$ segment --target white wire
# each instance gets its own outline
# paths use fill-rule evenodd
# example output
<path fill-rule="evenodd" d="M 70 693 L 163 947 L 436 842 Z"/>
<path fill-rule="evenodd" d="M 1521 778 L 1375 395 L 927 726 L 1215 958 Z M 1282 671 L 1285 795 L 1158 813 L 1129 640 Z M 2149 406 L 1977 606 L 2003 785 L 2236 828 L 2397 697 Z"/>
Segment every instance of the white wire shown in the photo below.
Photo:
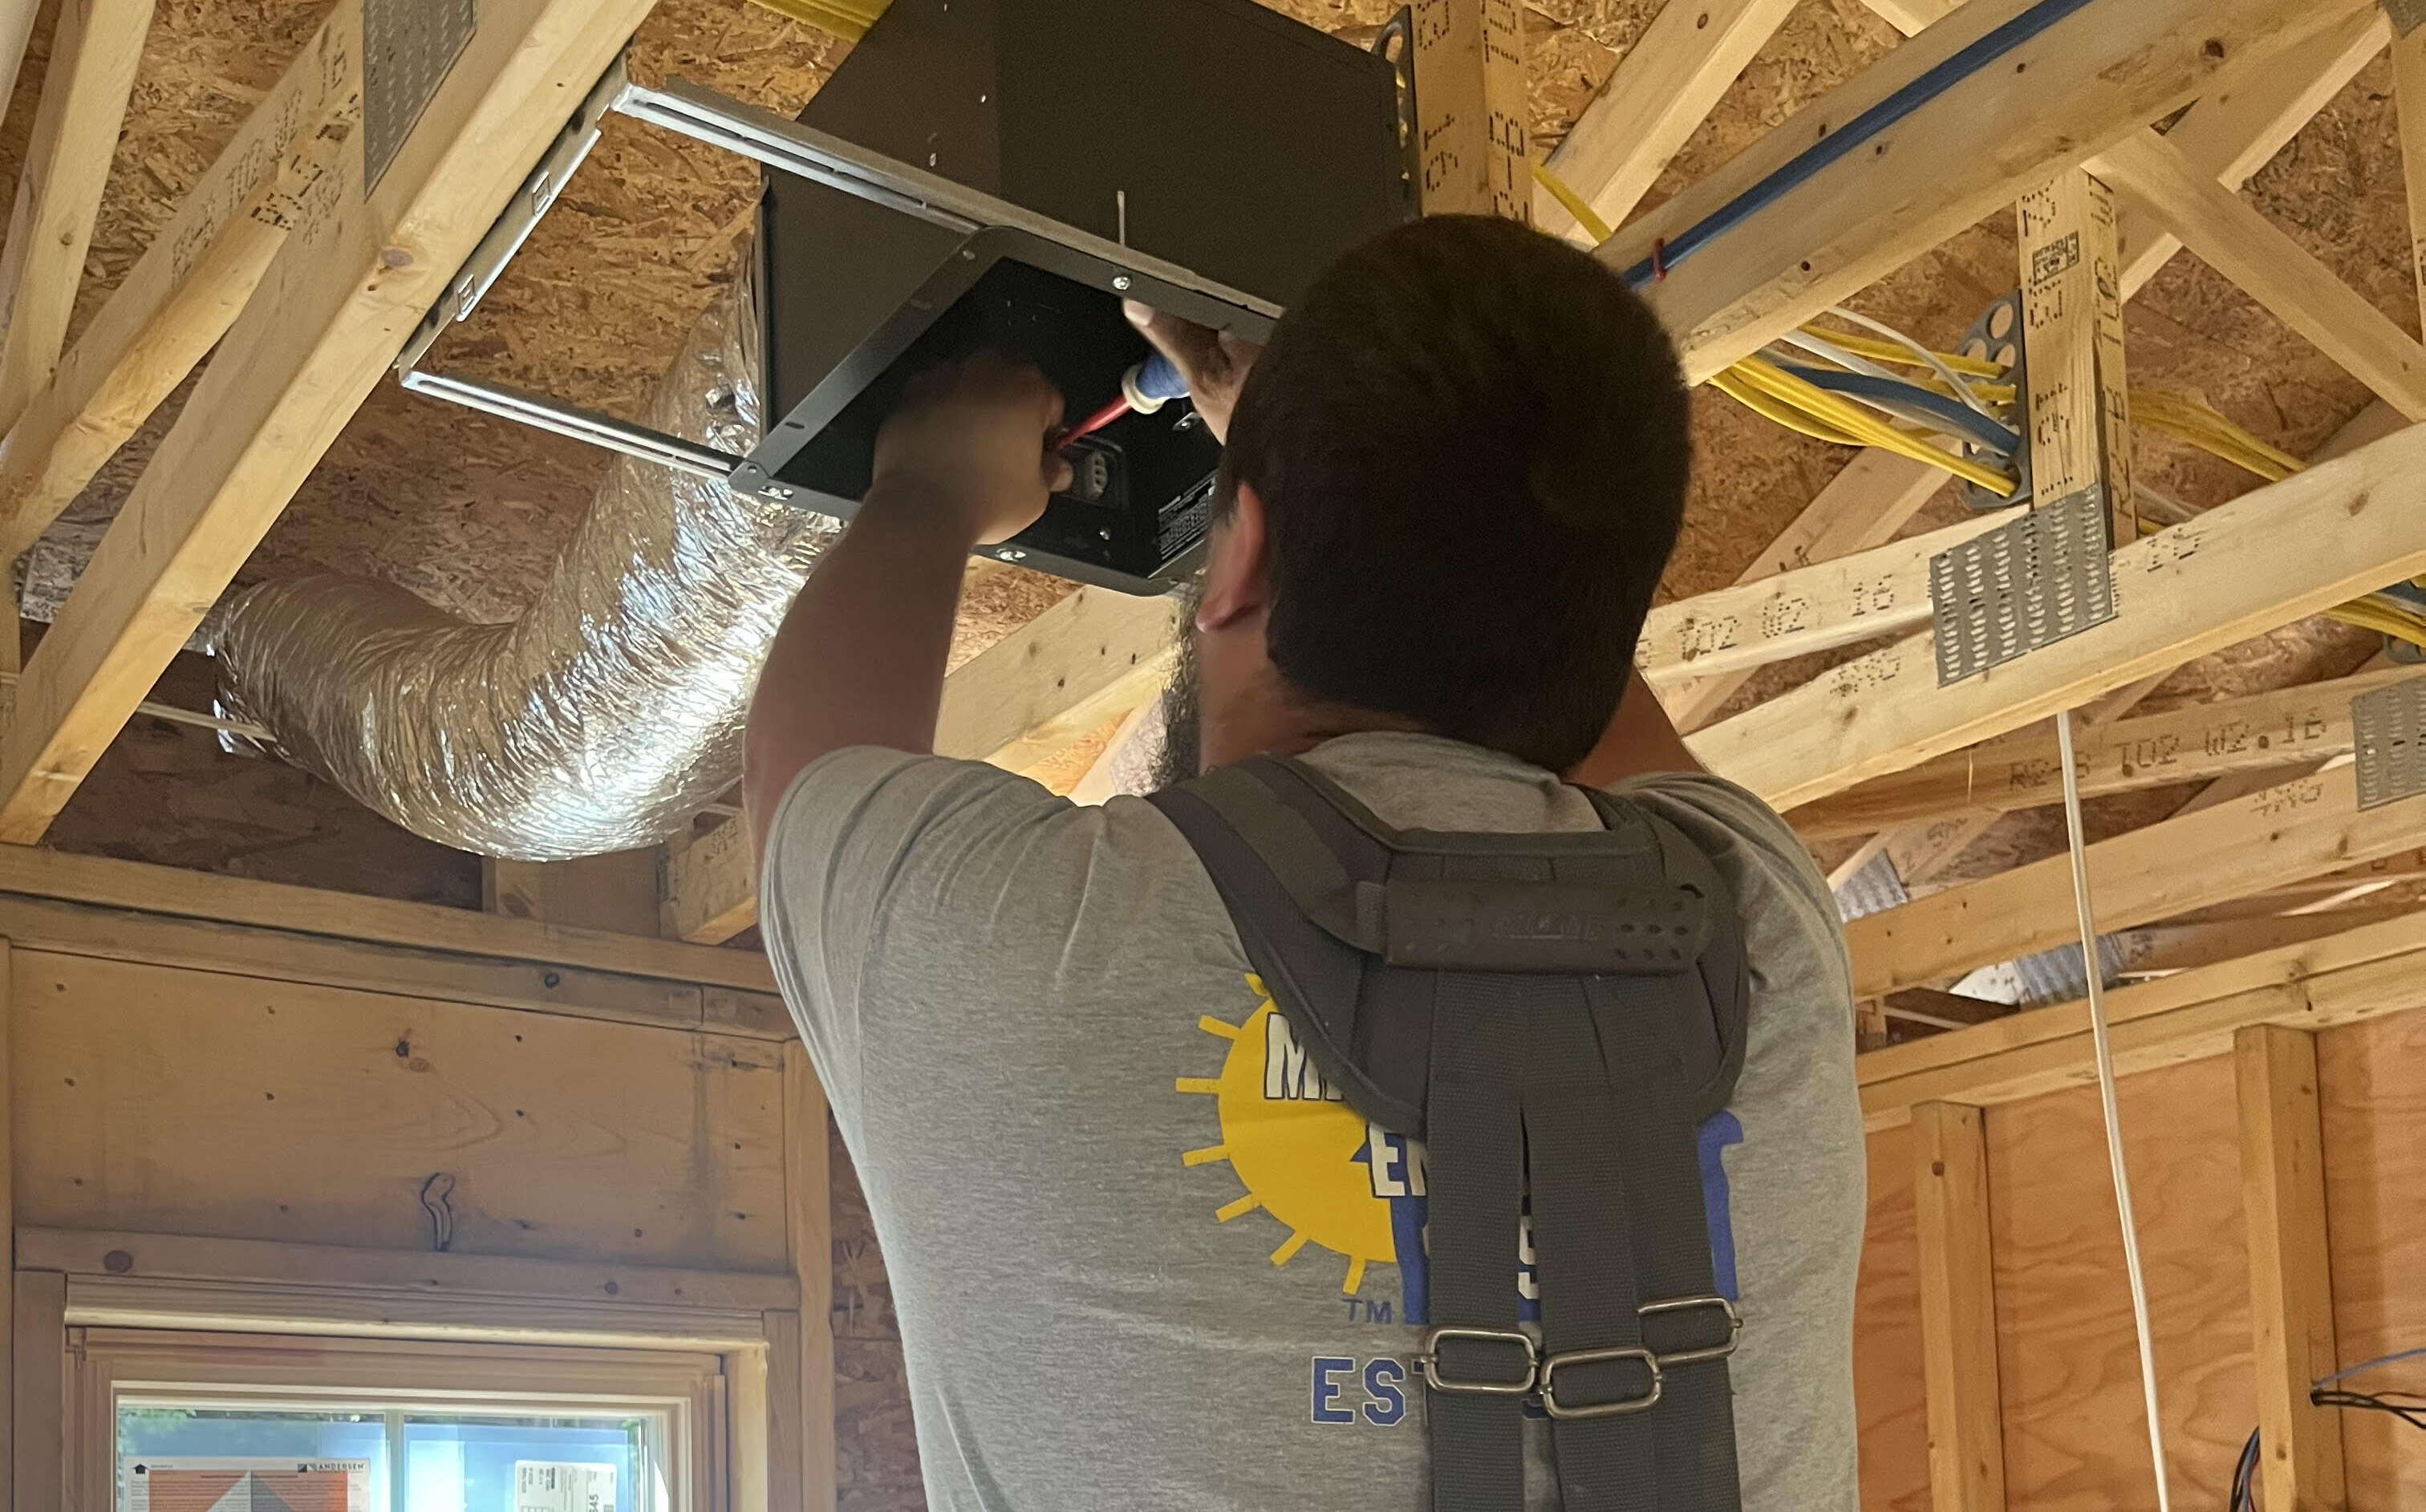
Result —
<path fill-rule="evenodd" d="M 1902 346 L 1924 362 L 1950 387 L 1955 396 L 1975 411 L 2003 426 L 2004 421 L 1971 391 L 1966 381 L 1952 371 L 1933 351 L 1896 328 L 1847 308 L 1836 305 L 1828 311 L 1830 314 L 1866 328 Z"/>
<path fill-rule="evenodd" d="M 1849 371 L 1899 382 L 1909 381 L 1882 365 L 1806 331 L 1795 330 L 1785 333 L 1779 338 L 1781 342 L 1824 359 Z"/>
<path fill-rule="evenodd" d="M 2102 996 L 2102 984 L 2085 858 L 2079 788 L 2070 712 L 2062 710 L 2056 716 L 2070 858 L 2103 1122 L 2121 1229 L 2126 1269 L 2134 1315 L 2148 1439 L 2159 1512 L 2171 1512 L 2147 1292 L 2123 1147 L 2111 1040 Z"/>

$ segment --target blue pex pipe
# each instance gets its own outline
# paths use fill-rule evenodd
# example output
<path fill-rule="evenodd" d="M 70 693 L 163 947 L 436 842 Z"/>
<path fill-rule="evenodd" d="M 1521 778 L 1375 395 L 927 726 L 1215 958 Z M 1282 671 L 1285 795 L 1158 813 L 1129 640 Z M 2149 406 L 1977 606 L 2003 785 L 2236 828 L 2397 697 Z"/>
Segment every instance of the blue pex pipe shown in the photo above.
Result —
<path fill-rule="evenodd" d="M 1132 381 L 1137 394 L 1150 399 L 1163 402 L 1187 397 L 1189 391 L 1187 383 L 1170 359 L 1157 350 L 1137 368 L 1132 370 Z"/>
<path fill-rule="evenodd" d="M 1806 182 L 1964 80 L 2090 4 L 2094 0 L 2042 0 L 1947 58 L 1801 153 L 1741 194 L 1658 248 L 1656 257 L 1640 262 L 1623 275 L 1638 290 Z"/>
<path fill-rule="evenodd" d="M 1786 363 L 1784 369 L 1821 389 L 1858 398 L 1878 398 L 1903 404 L 1934 417 L 1949 429 L 1957 429 L 1981 444 L 2009 458 L 2020 448 L 2020 437 L 2015 431 L 1948 396 L 1900 380 Z"/>

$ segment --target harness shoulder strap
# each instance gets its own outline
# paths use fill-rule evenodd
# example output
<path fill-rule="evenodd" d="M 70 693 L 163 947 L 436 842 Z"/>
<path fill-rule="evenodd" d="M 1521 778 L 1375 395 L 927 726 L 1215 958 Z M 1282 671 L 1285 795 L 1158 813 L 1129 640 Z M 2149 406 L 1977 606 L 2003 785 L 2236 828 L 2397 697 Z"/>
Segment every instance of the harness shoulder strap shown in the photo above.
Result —
<path fill-rule="evenodd" d="M 1436 1512 L 1516 1512 L 1523 1505 L 1523 1420 L 1528 1403 L 1549 1415 L 1563 1499 L 1571 1512 L 1733 1512 L 1739 1503 L 1726 1361 L 1740 1324 L 1715 1282 L 1697 1126 L 1724 1106 L 1743 1060 L 1748 985 L 1735 904 L 1710 858 L 1642 803 L 1593 793 L 1605 828 L 1577 834 L 1459 834 L 1397 830 L 1303 763 L 1259 757 L 1152 796 L 1205 862 L 1273 1001 L 1319 1070 L 1361 1114 L 1428 1143 L 1429 1244 L 1404 1263 L 1428 1263 L 1431 1330 L 1424 1354 Z M 1524 1330 L 1512 1247 L 1529 1220 L 1538 1274 L 1540 1343 Z"/>

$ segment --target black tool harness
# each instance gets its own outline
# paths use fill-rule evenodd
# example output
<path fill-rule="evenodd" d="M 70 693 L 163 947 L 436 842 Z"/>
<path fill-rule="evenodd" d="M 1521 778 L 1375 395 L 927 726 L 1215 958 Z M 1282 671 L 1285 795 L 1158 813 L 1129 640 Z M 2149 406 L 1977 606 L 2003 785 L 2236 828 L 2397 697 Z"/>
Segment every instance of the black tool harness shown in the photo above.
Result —
<path fill-rule="evenodd" d="M 1727 1102 L 1742 1063 L 1748 1005 L 1740 927 L 1732 897 L 1709 859 L 1681 831 L 1637 802 L 1592 791 L 1604 830 L 1491 835 L 1395 830 L 1305 764 L 1259 756 L 1151 796 L 1205 864 L 1268 989 L 1318 1070 L 1368 1119 L 1427 1144 L 1431 1326 L 1417 1361 L 1428 1389 L 1433 1512 L 1520 1512 L 1525 1504 L 1524 1419 L 1529 1406 L 1546 1414 L 1562 1504 L 1570 1512 L 1735 1512 L 1740 1504 L 1728 1365 L 1742 1322 L 1715 1282 L 1698 1128 Z M 1520 1326 L 1516 1244 L 1528 1201 L 1540 1304 L 1540 1339 Z"/>

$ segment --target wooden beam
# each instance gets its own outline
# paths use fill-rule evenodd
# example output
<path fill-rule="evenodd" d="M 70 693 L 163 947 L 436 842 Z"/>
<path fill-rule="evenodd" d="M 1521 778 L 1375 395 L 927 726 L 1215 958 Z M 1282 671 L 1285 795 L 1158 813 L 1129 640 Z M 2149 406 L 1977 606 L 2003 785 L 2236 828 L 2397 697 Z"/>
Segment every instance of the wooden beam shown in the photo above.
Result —
<path fill-rule="evenodd" d="M 2164 134 L 2164 139 L 2229 189 L 2237 191 L 2270 160 L 2386 45 L 2391 28 L 2384 11 L 2370 8 L 2286 52 L 2270 67 L 2237 76 L 2201 97 Z M 2123 256 L 2122 292 L 2127 301 L 2180 251 L 2182 244 L 2127 192 L 2120 196 L 2119 236 Z"/>
<path fill-rule="evenodd" d="M 2422 815 L 2402 804 L 2357 811 L 2354 770 L 2346 767 L 2294 780 L 2231 805 L 2152 825 L 2086 847 L 2092 896 L 2101 928 L 2122 927 L 2171 916 L 2254 892 L 2269 883 L 2306 877 L 2416 846 Z M 1855 920 L 1846 929 L 1857 996 L 1878 995 L 1946 979 L 1971 968 L 2023 956 L 2077 939 L 2069 857 L 2059 855 Z"/>
<path fill-rule="evenodd" d="M 2422 318 L 2426 318 L 2426 28 L 2418 28 L 2392 42 L 2395 94 L 2403 167 L 2414 279 L 2417 284 Z"/>
<path fill-rule="evenodd" d="M 2157 117 L 2272 63 L 2279 54 L 2361 12 L 2365 0 L 2093 0 L 1927 100 L 1886 130 L 1849 150 L 1822 144 L 1864 114 L 1917 84 L 1933 69 L 2031 8 L 2032 0 L 1973 0 L 1785 123 L 1710 177 L 1621 231 L 1598 254 L 1621 270 L 1645 266 L 1660 247 L 1667 274 L 1643 291 L 1675 335 L 1689 378 L 1699 382 L 2020 196 L 2028 187 L 2116 143 Z M 1806 151 L 1842 153 L 1795 183 L 1775 178 Z M 1724 211 L 1726 228 L 1703 241 L 1699 228 Z"/>
<path fill-rule="evenodd" d="M 706 949 L 690 944 L 588 931 L 443 907 L 384 899 L 40 849 L 0 846 L 0 892 L 311 936 L 322 936 L 460 956 L 554 965 L 765 994 L 777 990 L 770 968 L 755 953 Z"/>
<path fill-rule="evenodd" d="M 659 851 L 655 848 L 616 852 L 562 861 L 534 862 L 482 857 L 483 907 L 491 913 L 588 930 L 657 938 L 659 933 Z"/>
<path fill-rule="evenodd" d="M 494 0 L 372 191 L 364 185 L 362 153 L 344 153 L 311 203 L 121 508 L 19 683 L 15 718 L 0 742 L 0 838 L 27 844 L 40 836 L 387 367 L 408 334 L 648 8 L 648 0 Z M 361 85 L 357 29 L 332 57 L 350 91 Z M 359 14 L 360 0 L 342 0 L 332 24 Z"/>
<path fill-rule="evenodd" d="M 2382 12 L 2371 8 L 2282 56 L 2278 66 L 2228 77 L 2188 109 L 2166 136 L 2186 155 L 2236 190 L 2382 48 L 2389 28 Z M 1944 483 L 1944 474 L 1905 458 L 1869 450 L 1857 457 L 1739 581 L 1884 543 Z M 2156 228 L 2145 211 L 2126 202 L 2117 229 L 2124 258 L 2122 294 L 2128 300 L 2180 249 L 2180 242 Z M 1705 725 L 1750 676 L 1741 672 L 1662 689 L 1661 701 L 1679 729 L 1689 732 Z M 1873 8 L 1910 36 L 1952 8 L 1951 0 L 1882 0 Z"/>
<path fill-rule="evenodd" d="M 13 1507 L 25 1509 L 65 1507 L 66 1428 L 66 1277 L 60 1272 L 20 1268 L 14 1274 L 11 1344 Z"/>
<path fill-rule="evenodd" d="M 0 442 L 0 556 L 23 554 L 222 337 L 266 274 L 318 179 L 332 169 L 347 133 L 332 122 L 283 153 L 239 210 L 205 239 L 190 236 L 208 217 L 206 201 L 187 201 L 186 229 L 171 224 L 127 277 Z"/>
<path fill-rule="evenodd" d="M 2085 797 L 2289 766 L 2348 753 L 2353 749 L 2352 698 L 2416 678 L 2426 678 L 2426 669 L 2397 667 L 2345 678 L 2181 708 L 2154 716 L 2120 719 L 2082 732 L 2075 746 L 2080 794 Z M 1791 811 L 1787 820 L 1807 839 L 1827 839 L 1965 812 L 2001 812 L 2062 801 L 2062 774 L 2052 730 L 2035 727 L 1939 757 Z"/>
<path fill-rule="evenodd" d="M 2259 1475 L 2267 1506 L 2323 1511 L 2347 1506 L 2339 1409 L 2312 1405 L 2310 1384 L 2337 1369 L 2316 1044 L 2312 1034 L 2268 1023 L 2241 1029 L 2234 1037 L 2243 1197 L 2251 1275 L 2251 1308 L 2261 1450 Z"/>
<path fill-rule="evenodd" d="M 2426 428 L 2413 427 L 2367 448 L 2247 494 L 2113 554 L 2117 617 L 1965 682 L 1939 687 L 1930 635 L 1917 635 L 1837 668 L 1803 687 L 1696 734 L 1689 742 L 1709 769 L 1749 787 L 1773 805 L 1789 808 L 2027 723 L 2426 569 Z"/>
<path fill-rule="evenodd" d="M 784 1052 L 784 1177 L 787 1212 L 787 1246 L 797 1278 L 800 1299 L 800 1461 L 797 1472 L 803 1512 L 834 1512 L 837 1488 L 835 1432 L 835 1369 L 832 1312 L 833 1284 L 828 1103 L 804 1046 L 795 1040 Z"/>
<path fill-rule="evenodd" d="M 1932 532 L 1657 607 L 1647 616 L 1637 650 L 1637 669 L 1657 687 L 1704 674 L 1742 671 L 1767 663 L 1907 630 L 1931 619 L 1930 564 L 1933 556 L 1992 529 L 2011 523 L 2018 510 L 1998 510 Z"/>
<path fill-rule="evenodd" d="M 1914 1109 L 1915 1195 L 1932 1512 L 2004 1512 L 2006 1498 L 1984 1116 L 1978 1107 L 1935 1102 Z"/>
<path fill-rule="evenodd" d="M 2370 924 L 2400 918 L 2418 910 L 2406 906 L 2383 906 L 2319 913 L 2223 921 L 2162 923 L 2118 931 L 2106 937 L 2120 954 L 2122 973 L 2127 976 L 2157 976 L 2213 965 L 2254 953 L 2319 939 Z"/>
<path fill-rule="evenodd" d="M 2133 491 L 2127 385 L 2125 363 L 2114 208 L 2111 193 L 2100 179 L 2076 169 L 2065 170 L 2020 198 L 2016 214 L 2029 384 L 2030 456 L 2035 502 L 2046 506 L 2094 487 L 2106 491 L 2109 516 L 2108 548 L 2140 538 Z"/>
<path fill-rule="evenodd" d="M 1461 213 L 1496 215 L 1529 223 L 1534 190 L 1530 175 L 1521 6 L 1518 0 L 1415 0 L 1413 10 L 1421 206 L 1427 214 Z"/>
<path fill-rule="evenodd" d="M 2191 250 L 2414 422 L 2426 418 L 2426 349 L 2281 230 L 2161 138 L 2143 134 L 2112 145 L 2093 161 L 2095 171 L 2128 189 Z"/>
<path fill-rule="evenodd" d="M 606 1259 L 593 1263 L 512 1256 L 396 1250 L 323 1244 L 27 1226 L 15 1231 L 19 1263 L 28 1268 L 81 1276 L 128 1276 L 156 1279 L 544 1299 L 581 1299 L 602 1307 L 736 1309 L 796 1305 L 800 1294 L 791 1274 L 628 1264 Z"/>
<path fill-rule="evenodd" d="M 1149 599 L 1082 587 L 953 671 L 946 680 L 934 749 L 945 757 L 989 762 L 1023 773 L 1124 710 L 1153 698 L 1167 680 L 1178 651 L 1180 601 L 1169 596 Z M 696 943 L 730 939 L 756 923 L 756 874 L 747 826 L 732 822 L 668 847 L 666 913 L 668 933 Z"/>
<path fill-rule="evenodd" d="M 2001 1018 L 2014 1011 L 2011 1005 L 1932 989 L 1908 989 L 1886 997 L 1882 1005 L 1889 1017 L 1941 1029 L 1958 1029 Z"/>
<path fill-rule="evenodd" d="M 2391 921 L 2115 990 L 2106 997 L 2118 1072 L 2125 1074 L 2231 1053 L 2233 1034 L 2254 1023 L 2276 1023 L 2309 1029 L 2356 1022 L 2421 1006 L 2417 982 L 2426 968 L 2426 910 Z M 1941 1100 L 1992 1106 L 2095 1081 L 2087 1006 L 2078 1002 L 2023 1011 L 1981 1025 L 1893 1046 L 1859 1057 L 1856 1068 L 1868 1125 L 1874 1130 L 1906 1123 L 1913 1106 Z"/>
<path fill-rule="evenodd" d="M 1603 83 L 1546 165 L 1610 227 L 1622 224 L 1794 7 L 1795 0 L 1669 0 Z M 1535 194 L 1536 224 L 1558 225 L 1570 218 L 1546 188 Z"/>
<path fill-rule="evenodd" d="M 1948 475 L 1940 470 L 1882 450 L 1861 450 L 1738 578 L 1739 585 L 1749 585 L 1788 571 L 1887 544 L 1946 484 Z M 1660 701 L 1679 730 L 1690 732 L 1705 724 L 1752 676 L 1747 670 L 1670 684 L 1658 690 Z"/>
<path fill-rule="evenodd" d="M 0 261 L 0 298 L 8 300 L 6 333 L 0 333 L 0 431 L 13 426 L 34 394 L 47 382 L 63 348 L 97 215 L 154 8 L 153 0 L 60 0 L 43 86 Z"/>
<path fill-rule="evenodd" d="M 1917 34 L 1956 8 L 1961 0 L 1862 0 L 1869 9 L 1908 37 Z"/>

